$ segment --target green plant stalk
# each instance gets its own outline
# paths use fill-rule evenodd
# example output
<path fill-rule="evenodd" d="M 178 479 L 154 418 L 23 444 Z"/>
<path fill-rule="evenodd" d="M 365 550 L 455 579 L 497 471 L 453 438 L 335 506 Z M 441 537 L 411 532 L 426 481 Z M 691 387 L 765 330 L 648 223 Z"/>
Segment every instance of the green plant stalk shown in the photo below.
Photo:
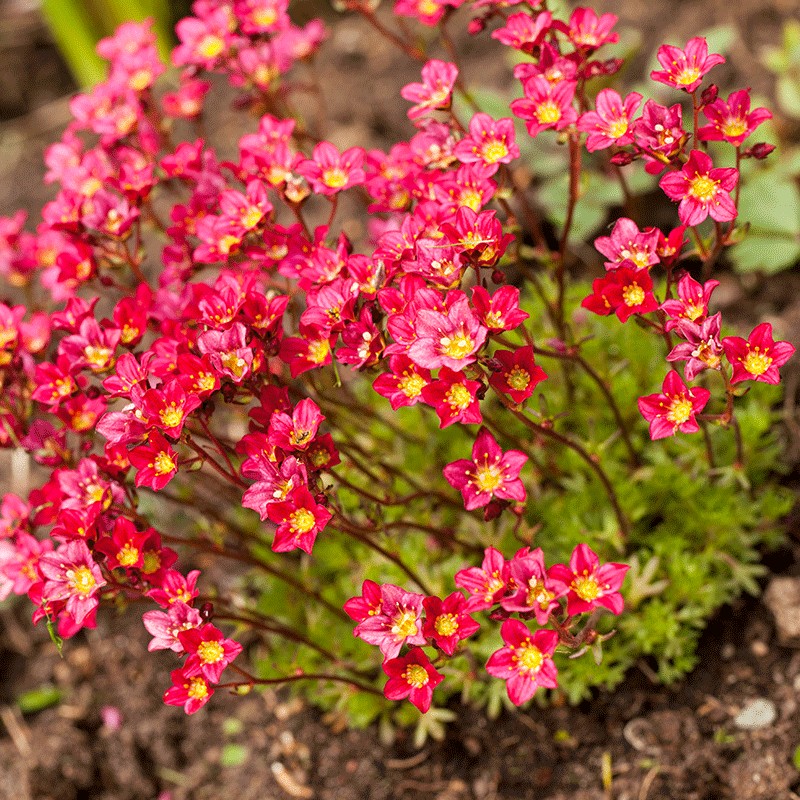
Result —
<path fill-rule="evenodd" d="M 88 16 L 81 0 L 42 0 L 42 12 L 56 42 L 74 77 L 82 87 L 86 88 L 103 80 L 107 74 L 105 64 L 95 52 L 95 44 L 98 38 L 97 33 L 92 23 L 92 19 Z"/>

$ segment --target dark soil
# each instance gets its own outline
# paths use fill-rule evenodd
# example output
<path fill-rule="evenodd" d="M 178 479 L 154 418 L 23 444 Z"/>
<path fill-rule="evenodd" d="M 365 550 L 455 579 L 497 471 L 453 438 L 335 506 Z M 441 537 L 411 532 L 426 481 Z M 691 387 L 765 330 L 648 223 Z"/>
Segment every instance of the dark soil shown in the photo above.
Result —
<path fill-rule="evenodd" d="M 779 646 L 769 612 L 759 600 L 749 599 L 722 611 L 711 623 L 701 643 L 699 669 L 675 687 L 653 685 L 649 666 L 643 662 L 618 690 L 577 708 L 534 708 L 491 721 L 471 709 L 461 708 L 443 743 L 428 743 L 419 751 L 403 736 L 392 746 L 379 745 L 376 730 L 347 731 L 336 717 L 323 718 L 296 698 L 271 692 L 240 698 L 219 692 L 203 712 L 191 718 L 159 701 L 172 663 L 171 654 L 147 654 L 147 636 L 136 616 L 101 616 L 99 627 L 67 643 L 61 660 L 43 630 L 32 633 L 23 604 L 0 613 L 0 800 L 279 800 L 290 797 L 330 800 L 642 800 L 787 800 L 800 797 L 800 773 L 792 763 L 800 741 L 800 651 Z M 0 2 L 0 176 L 0 213 L 39 208 L 50 192 L 41 183 L 41 152 L 66 123 L 69 81 L 39 22 L 26 11 L 16 28 L 7 22 L 25 3 Z M 359 144 L 385 145 L 411 132 L 397 88 L 418 75 L 418 67 L 403 60 L 356 19 L 336 20 L 321 71 L 334 91 L 328 92 L 329 137 L 340 146 Z M 633 0 L 622 3 L 603 0 L 595 5 L 641 27 L 648 54 L 662 41 L 679 43 L 720 22 L 737 24 L 740 34 L 731 54 L 728 77 L 770 95 L 771 77 L 756 60 L 760 47 L 777 41 L 782 20 L 800 12 L 797 0 L 762 2 Z M 720 292 L 729 306 L 780 325 L 783 337 L 800 342 L 800 275 L 792 274 L 752 286 L 728 275 Z M 491 49 L 470 41 L 464 70 L 466 80 L 502 87 L 510 71 Z M 739 730 L 733 720 L 751 701 L 761 698 L 775 704 L 776 720 L 756 730 Z M 15 702 L 22 694 L 52 684 L 62 692 L 61 702 L 46 710 L 23 717 Z M 796 543 L 770 558 L 775 573 L 799 573 L 800 546 Z M 798 370 L 788 376 L 787 419 L 794 417 Z M 224 129 L 214 136 L 232 147 L 237 136 Z M 799 461 L 800 450 L 794 437 L 790 461 Z"/>

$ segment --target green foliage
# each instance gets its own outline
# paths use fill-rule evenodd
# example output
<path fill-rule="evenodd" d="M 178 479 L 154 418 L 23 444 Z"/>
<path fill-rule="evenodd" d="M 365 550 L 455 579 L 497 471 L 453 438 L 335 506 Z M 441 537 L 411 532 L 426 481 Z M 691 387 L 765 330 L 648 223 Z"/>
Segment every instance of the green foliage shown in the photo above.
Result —
<path fill-rule="evenodd" d="M 390 418 L 386 401 L 374 394 L 367 381 L 347 387 L 357 402 L 383 413 L 386 425 L 352 413 L 336 419 L 343 462 L 335 471 L 354 487 L 337 486 L 336 497 L 341 509 L 388 551 L 410 566 L 431 591 L 443 596 L 454 590 L 454 572 L 480 563 L 482 549 L 492 544 L 509 557 L 523 545 L 542 546 L 549 563 L 567 560 L 574 545 L 585 540 L 602 558 L 633 564 L 623 589 L 627 608 L 621 617 L 601 616 L 598 631 L 616 633 L 603 644 L 599 666 L 589 653 L 575 660 L 556 654 L 561 691 L 571 703 L 584 700 L 597 688 L 617 686 L 629 668 L 645 658 L 662 681 L 672 682 L 695 666 L 698 637 L 715 611 L 743 592 L 757 592 L 761 552 L 781 542 L 780 520 L 792 504 L 792 496 L 772 479 L 781 449 L 770 410 L 778 402 L 780 388 L 758 383 L 737 403 L 746 467 L 736 468 L 733 430 L 712 425 L 708 432 L 714 463 L 710 469 L 705 439 L 700 433 L 653 443 L 636 406 L 637 397 L 660 390 L 663 373 L 664 341 L 644 334 L 634 324 L 587 314 L 578 306 L 590 287 L 580 283 L 571 290 L 572 323 L 584 358 L 609 384 L 641 462 L 631 466 L 611 410 L 597 383 L 576 364 L 542 356 L 538 359 L 549 375 L 529 404 L 560 433 L 581 440 L 611 478 L 621 506 L 631 523 L 630 535 L 623 539 L 606 490 L 582 458 L 548 439 L 539 439 L 488 396 L 483 405 L 486 420 L 502 419 L 502 447 L 524 449 L 531 457 L 523 473 L 529 498 L 522 519 L 507 515 L 487 523 L 478 512 L 464 512 L 458 496 L 440 474 L 443 464 L 469 455 L 474 433 L 458 425 L 440 431 L 433 409 L 420 406 L 402 409 Z M 356 675 L 380 688 L 383 683 L 374 648 L 351 635 L 354 624 L 303 600 L 295 590 L 269 576 L 249 577 L 248 590 L 258 595 L 258 610 L 296 628 L 336 656 L 338 663 L 302 644 L 273 640 L 260 661 L 259 677 L 276 677 L 298 670 Z M 340 607 L 367 578 L 420 590 L 403 570 L 360 542 L 329 528 L 316 544 L 313 558 L 298 556 L 303 583 Z M 470 642 L 469 651 L 438 666 L 446 678 L 435 694 L 439 704 L 457 697 L 495 717 L 508 703 L 503 682 L 490 679 L 482 666 L 500 643 L 499 626 L 483 616 L 481 631 Z M 325 708 L 345 715 L 351 725 L 362 727 L 378 721 L 385 737 L 395 725 L 416 725 L 416 737 L 437 736 L 444 717 L 423 717 L 409 704 L 393 704 L 340 683 L 323 682 L 310 689 L 311 698 Z M 528 300 L 535 342 L 544 343 L 549 335 L 540 300 Z M 388 489 L 395 503 L 378 503 L 360 494 L 360 490 L 380 497 Z M 423 528 L 451 531 L 458 541 L 441 540 Z M 351 458 L 368 439 L 374 440 L 369 457 Z M 720 375 L 707 371 L 703 379 L 712 390 Z M 280 564 L 264 545 L 263 559 Z"/>
<path fill-rule="evenodd" d="M 17 706 L 23 714 L 34 714 L 56 705 L 60 703 L 63 697 L 63 693 L 61 689 L 51 684 L 43 684 L 43 685 L 23 693 L 16 700 Z"/>

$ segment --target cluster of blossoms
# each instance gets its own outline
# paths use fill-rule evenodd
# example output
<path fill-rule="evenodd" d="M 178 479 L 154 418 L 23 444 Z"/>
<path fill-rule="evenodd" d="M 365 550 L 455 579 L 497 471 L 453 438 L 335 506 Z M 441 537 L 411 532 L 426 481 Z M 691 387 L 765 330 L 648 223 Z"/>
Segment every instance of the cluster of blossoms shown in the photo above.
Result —
<path fill-rule="evenodd" d="M 406 698 L 424 713 L 430 709 L 434 690 L 444 678 L 435 665 L 458 652 L 460 642 L 475 634 L 481 626 L 471 615 L 480 611 L 490 611 L 492 620 L 503 620 L 501 635 L 505 646 L 493 653 L 486 664 L 488 674 L 505 680 L 510 701 L 518 706 L 531 699 L 539 687 L 556 688 L 557 672 L 552 656 L 560 642 L 568 649 L 592 643 L 597 635 L 590 623 L 577 634 L 571 631 L 579 616 L 602 607 L 618 615 L 624 607 L 619 591 L 629 566 L 614 563 L 600 564 L 597 555 L 584 543 L 574 549 L 569 565 L 557 564 L 545 569 L 543 549 L 524 547 L 507 561 L 496 548 L 487 547 L 482 565 L 456 572 L 454 584 L 468 593 L 456 591 L 443 599 L 405 591 L 396 585 L 364 581 L 361 595 L 348 600 L 344 609 L 357 623 L 355 635 L 379 648 L 384 658 L 383 670 L 390 677 L 383 690 L 387 698 L 397 700 Z M 422 648 L 428 645 L 439 651 L 434 664 Z M 541 627 L 533 632 L 523 620 L 533 620 Z"/>
<path fill-rule="evenodd" d="M 42 286 L 58 309 L 50 313 L 0 302 L 0 446 L 21 447 L 52 474 L 25 499 L 8 494 L 0 510 L 0 597 L 26 593 L 62 638 L 93 625 L 101 599 L 150 599 L 162 608 L 143 615 L 153 649 L 170 649 L 183 658 L 164 699 L 193 713 L 205 703 L 242 647 L 211 622 L 226 616 L 199 594 L 197 572 L 177 569 L 179 546 L 193 540 L 159 533 L 138 510 L 141 491 L 180 504 L 181 474 L 216 478 L 219 491 L 270 523 L 272 551 L 311 551 L 328 526 L 384 550 L 339 506 L 333 486 L 343 457 L 358 464 L 357 443 L 334 438 L 339 405 L 327 395 L 319 372 L 332 365 L 343 392 L 360 372 L 393 410 L 418 405 L 435 414 L 440 428 L 461 425 L 473 443 L 471 454 L 442 467 L 459 514 L 522 519 L 530 449 L 493 419 L 498 408 L 598 463 L 566 437 L 528 416 L 536 388 L 547 377 L 535 357 L 573 352 L 562 307 L 551 307 L 560 335 L 550 351 L 532 342 L 519 288 L 506 280 L 521 245 L 507 199 L 518 191 L 509 165 L 520 156 L 513 120 L 477 112 L 463 125 L 451 108 L 460 73 L 455 63 L 428 60 L 418 81 L 402 88 L 416 133 L 387 152 L 318 141 L 309 153 L 300 146 L 314 137 L 280 111 L 291 92 L 280 76 L 313 54 L 325 35 L 320 22 L 294 27 L 281 0 L 196 0 L 193 16 L 180 22 L 173 63 L 181 68 L 178 90 L 159 95 L 155 83 L 163 71 L 148 24 L 126 24 L 97 48 L 111 64 L 108 80 L 72 101 L 73 122 L 46 154 L 47 178 L 58 190 L 34 236 L 24 230 L 24 214 L 0 220 L 0 273 L 14 287 Z M 688 150 L 680 103 L 668 109 L 642 97 L 601 90 L 591 111 L 584 89 L 591 78 L 615 73 L 620 62 L 595 60 L 597 48 L 616 40 L 615 17 L 580 8 L 566 22 L 535 6 L 506 16 L 507 2 L 476 0 L 475 35 L 498 16 L 505 22 L 491 36 L 528 57 L 514 69 L 525 95 L 510 106 L 533 137 L 552 130 L 569 139 L 571 154 L 608 149 L 617 168 L 641 158 L 678 205 L 681 225 L 667 235 L 623 218 L 597 244 L 607 270 L 583 305 L 598 314 L 643 317 L 669 342 L 669 362 L 682 361 L 687 382 L 705 370 L 721 371 L 727 394 L 721 423 L 732 421 L 733 385 L 746 379 L 774 383 L 794 348 L 760 324 L 747 339 L 720 336 L 720 314 L 708 316 L 713 286 L 673 270 L 686 255 L 685 235 L 709 215 L 718 225 L 736 218 L 737 169 L 715 168 L 705 150 Z M 424 712 L 442 676 L 422 647 L 432 646 L 449 658 L 480 627 L 470 615 L 483 610 L 502 621 L 503 645 L 486 664 L 489 673 L 507 680 L 510 700 L 522 704 L 540 687 L 556 686 L 555 647 L 576 649 L 595 640 L 594 613 L 576 634 L 575 618 L 600 607 L 620 614 L 625 565 L 605 564 L 583 543 L 567 565 L 544 566 L 543 550 L 524 548 L 509 561 L 489 547 L 482 567 L 456 573 L 457 591 L 444 599 L 369 580 L 344 609 L 358 624 L 354 634 L 382 650 L 389 699 L 408 698 Z M 727 103 L 698 86 L 718 59 L 696 38 L 683 51 L 663 47 L 655 79 L 688 92 L 710 124 L 693 132 L 698 141 L 724 140 L 736 147 L 737 159 L 765 154 L 741 143 L 770 112 L 750 109 L 748 92 L 733 93 Z M 240 104 L 259 115 L 258 129 L 241 137 L 235 161 L 222 161 L 203 137 L 175 143 L 171 135 L 177 120 L 199 122 L 211 84 L 202 75 L 219 72 L 245 92 Z M 639 400 L 653 439 L 694 430 L 711 392 L 684 384 L 673 370 L 659 393 Z M 342 192 L 368 197 L 371 240 L 361 249 L 333 225 Z M 432 26 L 461 2 L 400 2 L 395 12 Z M 657 301 L 650 269 L 659 263 L 668 271 L 665 300 Z M 247 409 L 247 430 L 228 423 L 238 409 Z M 253 564 L 248 541 L 232 557 Z M 236 665 L 245 685 L 259 681 Z M 710 255 L 697 233 L 699 255 Z M 310 224 L 321 206 L 323 224 Z"/>

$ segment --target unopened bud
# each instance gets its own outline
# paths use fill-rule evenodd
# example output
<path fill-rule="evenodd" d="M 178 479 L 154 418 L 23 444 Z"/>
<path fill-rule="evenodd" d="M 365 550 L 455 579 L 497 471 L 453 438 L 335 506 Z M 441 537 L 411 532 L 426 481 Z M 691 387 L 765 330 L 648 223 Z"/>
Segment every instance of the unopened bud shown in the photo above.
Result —
<path fill-rule="evenodd" d="M 703 106 L 708 105 L 712 103 L 717 99 L 718 93 L 718 88 L 716 84 L 711 84 L 702 92 L 701 97 L 701 102 Z"/>
<path fill-rule="evenodd" d="M 614 154 L 610 159 L 611 163 L 618 166 L 624 166 L 633 162 L 637 156 L 635 153 L 627 151 L 622 151 Z"/>
<path fill-rule="evenodd" d="M 479 18 L 471 19 L 467 26 L 469 35 L 476 35 L 480 33 L 485 29 L 486 23 L 485 18 Z"/>
<path fill-rule="evenodd" d="M 214 608 L 213 603 L 209 602 L 204 602 L 199 611 L 202 619 L 206 622 L 210 621 L 212 619 L 214 612 Z"/>
<path fill-rule="evenodd" d="M 505 283 L 505 274 L 501 271 L 496 269 L 492 271 L 491 277 L 492 281 L 496 284 L 501 284 Z"/>
<path fill-rule="evenodd" d="M 484 521 L 488 522 L 498 517 L 503 510 L 504 504 L 496 500 L 492 500 L 484 509 Z"/>
<path fill-rule="evenodd" d="M 745 155 L 748 155 L 753 158 L 760 160 L 767 158 L 775 149 L 775 145 L 770 144 L 763 142 L 754 145 L 747 151 Z"/>

